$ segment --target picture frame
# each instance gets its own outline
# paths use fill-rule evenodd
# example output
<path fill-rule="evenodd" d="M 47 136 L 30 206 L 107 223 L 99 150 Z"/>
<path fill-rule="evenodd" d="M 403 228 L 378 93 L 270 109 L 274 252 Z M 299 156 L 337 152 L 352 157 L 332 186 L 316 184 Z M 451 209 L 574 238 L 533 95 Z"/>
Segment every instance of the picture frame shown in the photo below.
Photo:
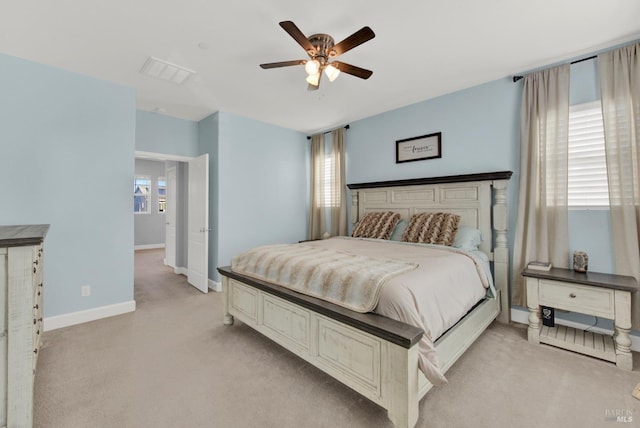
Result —
<path fill-rule="evenodd" d="M 420 136 L 396 141 L 396 163 L 402 163 L 416 161 L 439 158 L 442 158 L 441 139 L 441 132 L 429 134 Z"/>

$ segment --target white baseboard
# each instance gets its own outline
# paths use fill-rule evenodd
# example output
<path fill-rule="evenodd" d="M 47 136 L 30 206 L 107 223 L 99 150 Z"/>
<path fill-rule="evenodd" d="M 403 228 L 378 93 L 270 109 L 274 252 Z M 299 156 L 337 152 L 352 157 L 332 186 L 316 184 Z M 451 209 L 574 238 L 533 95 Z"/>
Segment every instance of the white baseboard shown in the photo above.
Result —
<path fill-rule="evenodd" d="M 184 267 L 175 267 L 174 269 L 174 273 L 176 274 L 183 275 L 187 276 L 188 274 L 188 269 Z"/>
<path fill-rule="evenodd" d="M 165 248 L 165 244 L 163 243 L 159 243 L 161 244 L 152 244 L 140 245 L 136 245 L 134 246 L 134 250 L 141 250 L 154 249 Z"/>
<path fill-rule="evenodd" d="M 222 292 L 222 287 L 221 282 L 217 282 L 210 279 L 208 281 L 208 288 L 216 292 Z"/>
<path fill-rule="evenodd" d="M 591 331 L 609 335 L 614 334 L 611 330 L 598 327 L 594 327 L 585 324 L 557 318 L 555 318 L 556 325 L 557 324 L 579 329 L 588 329 Z M 511 321 L 528 325 L 528 318 L 529 314 L 528 310 L 517 308 L 511 308 Z M 632 334 L 630 337 L 632 342 L 631 347 L 632 351 L 640 352 L 640 337 Z"/>
<path fill-rule="evenodd" d="M 99 307 L 81 311 L 66 314 L 44 318 L 43 323 L 43 330 L 47 331 L 83 323 L 135 311 L 136 307 L 135 300 Z"/>

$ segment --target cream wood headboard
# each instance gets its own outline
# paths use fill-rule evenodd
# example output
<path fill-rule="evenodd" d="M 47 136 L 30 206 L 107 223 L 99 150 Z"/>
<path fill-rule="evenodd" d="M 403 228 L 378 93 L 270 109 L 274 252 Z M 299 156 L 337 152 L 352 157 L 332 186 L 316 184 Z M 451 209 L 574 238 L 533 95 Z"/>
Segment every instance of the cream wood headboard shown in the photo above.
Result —
<path fill-rule="evenodd" d="M 354 225 L 369 211 L 392 211 L 400 213 L 403 219 L 408 220 L 413 214 L 425 212 L 451 212 L 461 216 L 461 225 L 478 228 L 482 232 L 483 241 L 480 248 L 494 263 L 494 281 L 497 288 L 501 290 L 503 311 L 500 316 L 502 322 L 508 322 L 509 313 L 508 306 L 508 289 L 509 256 L 507 236 L 508 222 L 506 193 L 507 183 L 512 174 L 511 171 L 380 182 L 353 184 L 347 185 L 351 192 L 351 220 Z"/>

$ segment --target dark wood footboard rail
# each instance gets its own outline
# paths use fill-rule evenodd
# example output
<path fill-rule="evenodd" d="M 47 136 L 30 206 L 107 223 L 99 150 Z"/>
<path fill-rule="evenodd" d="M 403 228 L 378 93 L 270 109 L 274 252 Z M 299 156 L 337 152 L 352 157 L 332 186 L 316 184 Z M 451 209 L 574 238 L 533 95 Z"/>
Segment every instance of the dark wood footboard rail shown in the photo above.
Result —
<path fill-rule="evenodd" d="M 218 267 L 218 272 L 222 275 L 239 281 L 296 304 L 358 329 L 407 349 L 418 343 L 423 334 L 422 329 L 372 313 L 358 313 L 328 302 L 290 290 L 284 287 L 269 283 L 233 272 L 230 267 Z"/>

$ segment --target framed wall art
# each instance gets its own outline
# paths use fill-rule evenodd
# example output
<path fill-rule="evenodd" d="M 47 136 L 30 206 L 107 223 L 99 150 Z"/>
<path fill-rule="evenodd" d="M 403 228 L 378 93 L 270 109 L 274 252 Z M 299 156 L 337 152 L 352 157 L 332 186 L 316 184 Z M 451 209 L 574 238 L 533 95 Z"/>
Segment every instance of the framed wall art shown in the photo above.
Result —
<path fill-rule="evenodd" d="M 415 161 L 438 158 L 442 158 L 441 143 L 441 132 L 430 134 L 396 141 L 396 163 L 401 163 Z"/>

